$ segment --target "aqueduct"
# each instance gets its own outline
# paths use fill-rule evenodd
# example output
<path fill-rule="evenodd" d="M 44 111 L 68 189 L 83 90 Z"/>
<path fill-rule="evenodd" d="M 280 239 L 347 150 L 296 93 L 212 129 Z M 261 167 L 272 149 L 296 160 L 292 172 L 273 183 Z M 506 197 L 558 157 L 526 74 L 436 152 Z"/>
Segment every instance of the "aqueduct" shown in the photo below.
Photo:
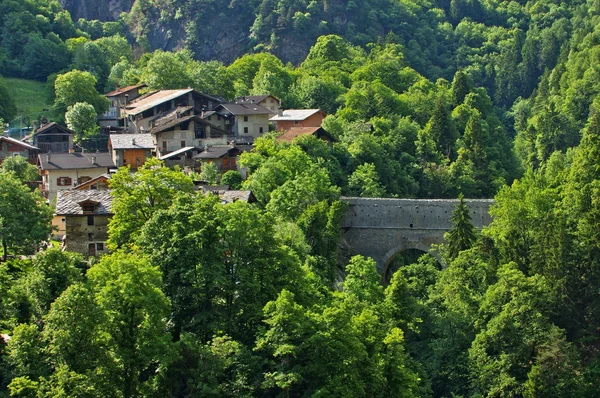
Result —
<path fill-rule="evenodd" d="M 453 199 L 391 199 L 345 197 L 341 199 L 349 204 L 348 209 L 342 222 L 342 244 L 347 256 L 359 254 L 373 258 L 376 262 L 378 272 L 383 275 L 391 261 L 396 255 L 410 249 L 415 249 L 427 252 L 433 244 L 443 243 L 444 233 L 451 229 L 451 216 L 459 200 Z M 471 213 L 472 223 L 480 229 L 492 222 L 488 211 L 494 201 L 490 199 L 465 199 Z"/>

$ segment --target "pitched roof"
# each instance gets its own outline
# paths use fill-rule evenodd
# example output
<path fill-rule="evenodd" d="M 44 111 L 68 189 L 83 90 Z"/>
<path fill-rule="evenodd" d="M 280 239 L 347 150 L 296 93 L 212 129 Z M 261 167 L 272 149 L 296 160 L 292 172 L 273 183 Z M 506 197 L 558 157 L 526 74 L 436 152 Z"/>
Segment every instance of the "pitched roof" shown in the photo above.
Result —
<path fill-rule="evenodd" d="M 274 96 L 269 94 L 264 94 L 266 95 L 243 96 L 241 96 L 235 99 L 235 103 L 241 104 L 246 103 L 255 103 L 257 104 L 270 97 L 271 97 L 279 102 L 279 99 Z"/>
<path fill-rule="evenodd" d="M 334 139 L 330 134 L 321 127 L 293 127 L 285 131 L 281 136 L 277 137 L 277 141 L 281 141 L 292 142 L 296 138 L 300 136 L 317 135 L 318 137 L 322 136 L 326 136 L 332 140 Z"/>
<path fill-rule="evenodd" d="M 163 103 L 174 99 L 193 91 L 193 89 L 189 88 L 188 89 L 174 90 L 162 90 L 151 93 L 149 95 L 137 98 L 128 104 L 125 108 L 127 113 L 131 115 L 136 115 Z"/>
<path fill-rule="evenodd" d="M 118 95 L 126 93 L 135 89 L 147 87 L 147 85 L 142 83 L 137 85 L 132 85 L 114 90 L 105 94 L 103 94 L 107 97 L 118 96 Z"/>
<path fill-rule="evenodd" d="M 154 145 L 152 135 L 147 133 L 142 133 L 138 134 L 110 134 L 110 144 L 113 149 L 154 149 Z"/>
<path fill-rule="evenodd" d="M 300 121 L 305 120 L 309 117 L 321 111 L 320 109 L 289 109 L 283 111 L 281 115 L 278 115 L 271 118 L 268 120 L 275 121 Z"/>
<path fill-rule="evenodd" d="M 180 107 L 176 107 L 160 114 L 155 118 L 151 122 L 153 127 L 155 127 L 165 123 L 167 123 L 184 115 L 190 111 L 193 110 L 193 106 L 182 106 Z"/>
<path fill-rule="evenodd" d="M 84 215 L 83 209 L 80 203 L 89 202 L 97 202 L 97 206 L 92 214 L 97 215 L 112 215 L 111 206 L 113 198 L 110 194 L 110 190 L 61 190 L 57 192 L 56 213 L 58 215 Z"/>
<path fill-rule="evenodd" d="M 84 182 L 71 188 L 71 190 L 81 190 L 85 187 L 96 183 L 100 181 L 101 180 L 109 181 L 111 176 L 109 173 L 106 173 Z"/>
<path fill-rule="evenodd" d="M 199 95 L 203 96 L 220 103 L 220 99 L 197 91 L 191 88 L 186 89 L 170 90 L 159 90 L 137 98 L 130 102 L 125 108 L 128 115 L 136 115 L 163 103 L 180 97 L 191 92 L 195 92 Z"/>
<path fill-rule="evenodd" d="M 232 203 L 237 201 L 250 202 L 256 202 L 254 195 L 251 190 L 230 190 L 228 185 L 217 186 L 203 185 L 197 188 L 201 189 L 205 195 L 208 194 L 217 195 L 225 205 L 227 203 Z"/>
<path fill-rule="evenodd" d="M 103 153 L 76 153 L 44 154 L 38 155 L 38 163 L 41 167 L 42 170 L 60 170 L 79 169 L 102 168 L 116 167 L 111 157 L 111 153 L 105 152 Z"/>
<path fill-rule="evenodd" d="M 170 120 L 169 122 L 163 123 L 150 129 L 149 132 L 151 134 L 156 134 L 170 129 L 180 124 L 188 121 L 193 120 L 206 126 L 209 126 L 211 130 L 211 137 L 216 133 L 223 135 L 227 134 L 224 130 L 204 120 L 200 116 L 196 115 L 189 115 Z"/>
<path fill-rule="evenodd" d="M 7 136 L 0 136 L 0 141 L 5 141 L 12 144 L 16 145 L 21 146 L 30 150 L 37 150 L 39 151 L 40 149 L 34 146 L 29 144 Z"/>
<path fill-rule="evenodd" d="M 72 130 L 55 122 L 51 122 L 51 123 L 44 124 L 34 131 L 32 135 L 37 135 L 42 134 L 52 129 L 53 128 L 57 128 L 62 131 L 66 135 L 74 134 L 76 133 Z"/>
<path fill-rule="evenodd" d="M 239 104 L 225 103 L 218 106 L 224 108 L 232 114 L 236 116 L 251 115 L 268 115 L 273 113 L 272 111 L 261 105 L 255 104 Z"/>

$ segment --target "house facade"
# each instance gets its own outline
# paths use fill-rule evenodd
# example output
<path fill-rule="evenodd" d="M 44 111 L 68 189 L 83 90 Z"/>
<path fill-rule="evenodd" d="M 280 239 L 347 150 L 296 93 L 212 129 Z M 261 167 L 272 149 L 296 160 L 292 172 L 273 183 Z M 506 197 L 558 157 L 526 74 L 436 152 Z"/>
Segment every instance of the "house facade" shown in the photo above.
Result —
<path fill-rule="evenodd" d="M 279 132 L 283 132 L 295 127 L 320 127 L 326 115 L 324 112 L 319 109 L 290 109 L 288 110 L 280 111 L 278 115 L 270 118 L 269 121 L 276 123 L 276 130 Z"/>
<path fill-rule="evenodd" d="M 211 110 L 223 101 L 220 98 L 201 93 L 195 90 L 189 88 L 180 90 L 163 90 L 151 92 L 139 97 L 124 107 L 124 127 L 130 133 L 139 133 L 148 132 L 151 128 L 153 122 L 178 109 L 180 110 L 184 109 L 194 115 L 201 115 L 203 112 Z"/>
<path fill-rule="evenodd" d="M 22 141 L 39 148 L 41 153 L 68 153 L 73 147 L 73 139 L 75 135 L 75 132 L 54 122 L 51 122 L 43 125 L 34 131 L 34 133 L 22 139 Z"/>
<path fill-rule="evenodd" d="M 224 103 L 215 108 L 215 113 L 210 116 L 212 120 L 208 121 L 227 131 L 228 135 L 235 139 L 242 137 L 246 137 L 257 138 L 262 136 L 269 131 L 269 118 L 271 114 L 270 110 L 258 104 L 238 104 Z M 219 124 L 222 119 L 223 125 Z M 216 113 L 217 120 L 214 119 Z"/>
<path fill-rule="evenodd" d="M 183 108 L 178 111 L 172 112 L 152 122 L 149 132 L 152 137 L 157 156 L 161 158 L 173 152 L 181 150 L 183 148 L 192 147 L 201 149 L 207 146 L 223 145 L 227 145 L 227 133 L 223 130 L 207 121 L 199 116 L 193 114 L 191 109 Z"/>
<path fill-rule="evenodd" d="M 17 155 L 23 157 L 29 161 L 29 163 L 36 164 L 38 155 L 40 151 L 37 147 L 7 136 L 0 136 L 0 164 L 8 157 Z"/>
<path fill-rule="evenodd" d="M 147 158 L 151 157 L 155 149 L 154 139 L 152 135 L 148 133 L 142 134 L 111 134 L 109 140 L 109 150 L 112 155 L 113 161 L 117 167 L 128 166 L 133 170 L 135 170 L 143 165 Z"/>
<path fill-rule="evenodd" d="M 110 102 L 109 109 L 98 117 L 100 127 L 122 127 L 122 123 L 120 122 L 122 110 L 129 102 L 139 97 L 141 90 L 148 86 L 144 84 L 122 87 L 105 94 L 105 96 Z"/>
<path fill-rule="evenodd" d="M 52 204 L 58 191 L 66 190 L 107 173 L 116 167 L 113 161 L 110 153 L 74 153 L 60 154 L 49 153 L 38 155 L 38 166 L 42 180 L 40 190 L 43 196 Z"/>
<path fill-rule="evenodd" d="M 63 239 L 63 248 L 67 250 L 77 252 L 87 256 L 97 256 L 108 252 L 106 242 L 108 238 L 108 224 L 113 214 L 111 210 L 112 198 L 109 190 L 69 190 L 58 192 L 57 199 L 56 216 L 64 220 L 65 232 Z"/>
<path fill-rule="evenodd" d="M 216 167 L 220 174 L 222 174 L 228 171 L 233 170 L 240 171 L 238 163 L 238 158 L 241 153 L 252 150 L 252 146 L 246 145 L 230 145 L 228 146 L 223 146 L 207 147 L 201 152 L 194 156 L 194 159 L 200 162 L 206 162 L 213 163 Z"/>

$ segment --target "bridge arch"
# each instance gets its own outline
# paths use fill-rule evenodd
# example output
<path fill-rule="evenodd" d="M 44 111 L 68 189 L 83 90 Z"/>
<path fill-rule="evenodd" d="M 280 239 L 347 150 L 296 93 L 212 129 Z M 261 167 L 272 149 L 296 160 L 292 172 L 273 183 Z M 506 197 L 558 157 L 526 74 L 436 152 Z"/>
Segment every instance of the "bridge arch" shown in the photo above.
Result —
<path fill-rule="evenodd" d="M 445 199 L 392 199 L 343 197 L 349 206 L 342 223 L 343 239 L 342 249 L 348 257 L 358 254 L 373 258 L 377 264 L 377 269 L 380 274 L 384 275 L 394 257 L 399 253 L 412 249 L 429 252 L 431 245 L 443 243 L 445 234 L 452 226 L 450 218 L 459 200 Z M 489 207 L 493 204 L 493 200 L 483 199 L 467 199 L 466 202 L 469 207 L 473 224 L 480 229 L 491 222 L 489 214 Z M 433 256 L 442 264 L 438 255 Z"/>
<path fill-rule="evenodd" d="M 394 261 L 400 255 L 412 251 L 416 251 L 420 253 L 420 255 L 429 255 L 436 260 L 440 268 L 445 266 L 439 253 L 431 251 L 431 247 L 424 244 L 408 244 L 410 245 L 401 244 L 388 251 L 382 260 L 383 266 L 380 272 L 382 276 L 382 281 L 386 284 L 397 270 L 390 271 Z"/>

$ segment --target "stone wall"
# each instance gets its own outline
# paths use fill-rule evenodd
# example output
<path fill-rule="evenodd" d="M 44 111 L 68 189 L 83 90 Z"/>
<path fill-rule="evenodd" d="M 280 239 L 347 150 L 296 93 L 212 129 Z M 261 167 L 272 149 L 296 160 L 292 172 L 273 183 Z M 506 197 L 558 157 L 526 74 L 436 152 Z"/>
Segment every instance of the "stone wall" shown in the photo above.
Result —
<path fill-rule="evenodd" d="M 459 200 L 427 199 L 400 199 L 356 198 L 346 197 L 341 199 L 349 204 L 346 214 L 342 223 L 342 257 L 347 258 L 355 254 L 359 254 L 371 257 L 376 261 L 379 273 L 384 273 L 389 263 L 395 255 L 405 250 L 412 249 L 428 251 L 432 244 L 443 243 L 444 233 L 450 229 L 452 225 L 450 219 Z M 467 198 L 466 202 L 469 207 L 473 224 L 480 229 L 491 222 L 489 207 L 493 204 L 493 200 L 483 199 L 477 200 Z"/>
<path fill-rule="evenodd" d="M 65 216 L 66 232 L 66 246 L 67 250 L 81 253 L 86 256 L 88 255 L 88 245 L 92 243 L 96 244 L 101 242 L 104 246 L 104 252 L 106 252 L 106 242 L 108 238 L 108 223 L 111 217 L 106 215 L 93 215 L 94 219 L 94 225 L 88 225 L 88 215 L 75 216 Z M 101 254 L 102 252 L 97 253 Z"/>

